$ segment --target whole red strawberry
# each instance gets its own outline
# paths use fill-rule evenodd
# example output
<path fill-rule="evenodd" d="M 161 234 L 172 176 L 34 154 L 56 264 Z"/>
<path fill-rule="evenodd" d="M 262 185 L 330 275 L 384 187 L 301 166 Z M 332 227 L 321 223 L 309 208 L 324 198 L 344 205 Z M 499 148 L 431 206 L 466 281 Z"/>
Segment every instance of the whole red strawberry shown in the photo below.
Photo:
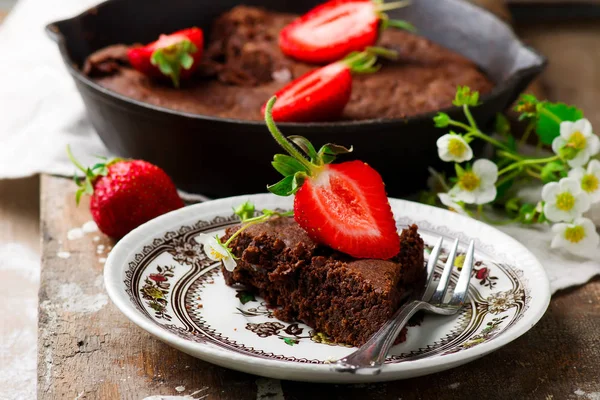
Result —
<path fill-rule="evenodd" d="M 157 41 L 148 44 L 144 46 L 131 48 L 128 52 L 129 63 L 137 70 L 147 75 L 154 77 L 161 77 L 166 76 L 170 77 L 175 87 L 179 87 L 181 79 L 189 78 L 195 71 L 200 62 L 203 52 L 203 33 L 201 29 L 195 27 L 187 29 L 181 30 L 168 35 L 161 35 Z"/>
<path fill-rule="evenodd" d="M 282 29 L 279 38 L 279 45 L 282 52 L 291 57 L 301 61 L 320 64 L 329 63 L 340 59 L 352 51 L 361 51 L 367 47 L 375 45 L 379 37 L 380 31 L 390 26 L 410 30 L 415 30 L 413 26 L 405 21 L 391 19 L 383 12 L 408 5 L 410 1 L 398 1 L 384 4 L 382 0 L 331 0 L 314 8 Z"/>
<path fill-rule="evenodd" d="M 350 99 L 352 90 L 352 73 L 362 74 L 376 72 L 380 67 L 375 65 L 378 55 L 393 59 L 397 57 L 397 53 L 391 50 L 375 47 L 369 47 L 363 52 L 353 52 L 343 59 L 312 71 L 296 79 L 275 93 L 277 101 L 272 110 L 273 120 L 281 122 L 313 122 L 334 120 L 339 118 Z M 265 114 L 266 104 L 262 108 L 263 115 Z"/>
<path fill-rule="evenodd" d="M 102 163 L 97 164 L 90 168 L 85 168 L 73 158 L 69 148 L 67 148 L 70 159 L 85 175 L 85 180 L 75 179 L 80 187 L 76 194 L 77 204 L 84 193 L 91 195 L 90 208 L 93 219 L 103 233 L 114 238 L 120 238 L 142 224 L 158 216 L 184 206 L 171 179 L 162 169 L 145 161 L 116 159 Z"/>
<path fill-rule="evenodd" d="M 324 145 L 318 152 L 306 138 L 297 136 L 284 137 L 274 123 L 271 112 L 276 99 L 274 96 L 267 104 L 265 115 L 268 128 L 275 139 L 290 155 L 276 154 L 272 166 L 285 177 L 281 181 L 267 188 L 273 193 L 284 197 L 295 193 L 294 208 L 294 218 L 303 229 L 316 241 L 357 258 L 374 258 L 387 259 L 399 254 L 400 242 L 392 212 L 381 176 L 372 167 L 361 161 L 353 161 L 336 164 L 330 164 L 338 154 L 348 153 L 353 150 L 332 144 Z M 291 142 L 304 151 L 306 158 Z"/>

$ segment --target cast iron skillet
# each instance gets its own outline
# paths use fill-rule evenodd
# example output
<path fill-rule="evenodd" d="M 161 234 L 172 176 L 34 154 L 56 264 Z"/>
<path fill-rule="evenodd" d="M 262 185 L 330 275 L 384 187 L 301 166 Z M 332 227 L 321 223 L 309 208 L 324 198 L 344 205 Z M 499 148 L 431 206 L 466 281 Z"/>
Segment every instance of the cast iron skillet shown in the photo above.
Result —
<path fill-rule="evenodd" d="M 264 124 L 174 111 L 133 100 L 101 87 L 82 74 L 80 68 L 91 53 L 110 44 L 154 41 L 160 33 L 173 31 L 191 26 L 198 26 L 209 33 L 211 23 L 218 15 L 241 3 L 235 0 L 110 0 L 74 18 L 50 24 L 46 30 L 58 44 L 64 61 L 84 101 L 90 120 L 109 150 L 120 156 L 143 159 L 163 167 L 181 189 L 216 197 L 265 191 L 265 185 L 280 179 L 270 165 L 273 154 L 281 151 L 270 137 Z M 543 70 L 546 62 L 543 56 L 524 46 L 515 36 L 508 26 L 486 11 L 461 0 L 415 0 L 411 6 L 391 13 L 392 17 L 406 19 L 416 25 L 420 34 L 475 61 L 497 84 L 496 88 L 482 99 L 482 105 L 474 110 L 474 117 L 483 125 L 490 123 L 497 112 L 506 109 L 533 78 Z M 354 146 L 355 152 L 344 159 L 362 159 L 381 172 L 390 196 L 401 196 L 423 186 L 428 174 L 426 167 L 439 165 L 435 141 L 444 131 L 434 127 L 432 121 L 434 112 L 405 119 L 381 119 L 365 121 L 320 123 L 291 123 L 279 124 L 285 135 L 305 135 L 317 146 L 329 142 Z M 303 13 L 322 0 L 245 0 L 243 4 L 260 6 L 277 11 Z M 445 111 L 455 118 L 461 117 L 460 109 L 452 108 Z"/>

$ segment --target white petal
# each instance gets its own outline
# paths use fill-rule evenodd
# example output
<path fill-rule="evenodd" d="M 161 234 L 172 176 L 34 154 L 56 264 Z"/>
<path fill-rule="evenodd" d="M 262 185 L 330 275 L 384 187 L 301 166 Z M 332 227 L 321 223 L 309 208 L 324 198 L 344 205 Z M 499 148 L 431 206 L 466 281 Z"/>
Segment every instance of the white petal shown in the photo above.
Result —
<path fill-rule="evenodd" d="M 582 133 L 585 136 L 592 134 L 592 126 L 588 119 L 583 118 L 573 123 L 573 132 L 578 131 Z"/>
<path fill-rule="evenodd" d="M 199 244 L 204 245 L 208 242 L 207 241 L 212 237 L 206 234 L 202 233 L 197 237 L 195 239 Z"/>
<path fill-rule="evenodd" d="M 572 219 L 570 214 L 559 209 L 558 209 L 554 203 L 545 203 L 543 210 L 546 218 L 551 221 L 554 222 L 568 221 Z"/>
<path fill-rule="evenodd" d="M 473 157 L 473 151 L 469 144 L 465 143 L 466 145 L 466 149 L 460 162 L 468 161 L 472 159 Z"/>
<path fill-rule="evenodd" d="M 448 193 L 453 197 L 460 201 L 462 201 L 468 204 L 474 204 L 475 202 L 475 196 L 473 192 L 470 192 L 462 190 L 458 185 L 455 185 Z"/>
<path fill-rule="evenodd" d="M 554 233 L 558 233 L 560 234 L 564 233 L 564 232 L 568 226 L 568 224 L 564 223 L 557 223 L 553 225 L 551 229 Z"/>
<path fill-rule="evenodd" d="M 583 148 L 585 149 L 580 150 L 577 154 L 573 159 L 567 160 L 568 165 L 573 168 L 580 167 L 584 166 L 588 161 L 590 157 L 589 151 L 587 148 Z"/>
<path fill-rule="evenodd" d="M 486 188 L 478 193 L 477 192 L 475 204 L 486 204 L 493 201 L 496 197 L 497 193 L 497 190 L 495 186 L 491 186 L 487 188 Z"/>
<path fill-rule="evenodd" d="M 591 203 L 589 195 L 585 192 L 581 191 L 583 192 L 579 193 L 576 197 L 576 200 L 572 211 L 574 215 L 580 216 L 584 213 L 590 209 Z"/>
<path fill-rule="evenodd" d="M 542 195 L 541 193 L 542 199 L 546 202 L 555 202 L 557 194 L 560 193 L 561 189 L 558 183 L 556 182 L 552 182 L 545 184 L 542 190 Z"/>
<path fill-rule="evenodd" d="M 567 141 L 575 130 L 574 127 L 574 123 L 570 121 L 562 121 L 560 125 L 560 137 L 564 138 Z"/>
<path fill-rule="evenodd" d="M 567 178 L 563 178 L 559 181 L 560 191 L 561 192 L 568 192 L 574 195 L 576 195 L 582 191 L 581 188 L 580 181 L 579 183 L 576 179 L 569 177 L 565 177 Z"/>
<path fill-rule="evenodd" d="M 566 144 L 566 140 L 562 137 L 560 136 L 553 139 L 552 145 L 552 149 L 554 153 L 558 155 L 561 148 Z"/>
<path fill-rule="evenodd" d="M 564 232 L 559 232 L 561 233 L 557 233 L 553 238 L 551 244 L 551 248 L 560 248 L 565 247 L 566 241 L 563 236 L 564 234 Z"/>
<path fill-rule="evenodd" d="M 438 148 L 447 148 L 448 146 L 448 144 L 452 135 L 448 134 L 446 134 L 442 136 L 438 138 L 438 139 L 436 142 Z"/>
<path fill-rule="evenodd" d="M 478 159 L 473 165 L 473 172 L 483 181 L 490 183 L 495 183 L 498 177 L 498 168 L 496 164 L 489 160 L 485 159 Z"/>
<path fill-rule="evenodd" d="M 441 148 L 443 147 L 438 147 L 438 154 L 439 158 L 443 161 L 448 162 L 454 161 L 454 156 L 448 151 L 447 147 Z"/>
<path fill-rule="evenodd" d="M 595 159 L 593 159 L 588 163 L 587 170 L 588 173 L 594 173 L 592 174 L 600 173 L 600 161 Z"/>
<path fill-rule="evenodd" d="M 583 177 L 586 173 L 586 171 L 584 168 L 578 167 L 579 168 L 575 168 L 569 171 L 568 176 L 570 178 L 576 179 L 579 183 Z"/>
<path fill-rule="evenodd" d="M 225 258 L 224 257 L 223 261 L 225 268 L 230 272 L 234 270 L 237 264 L 235 260 L 231 257 L 230 256 Z"/>
<path fill-rule="evenodd" d="M 588 150 L 590 155 L 593 156 L 599 153 L 600 151 L 600 138 L 593 134 L 587 138 L 587 144 Z"/>

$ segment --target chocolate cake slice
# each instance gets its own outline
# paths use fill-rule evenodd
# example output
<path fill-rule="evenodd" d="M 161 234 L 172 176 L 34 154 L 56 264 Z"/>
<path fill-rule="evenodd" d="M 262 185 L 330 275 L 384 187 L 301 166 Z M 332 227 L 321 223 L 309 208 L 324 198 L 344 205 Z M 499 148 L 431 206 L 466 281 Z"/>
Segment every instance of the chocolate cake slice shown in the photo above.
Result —
<path fill-rule="evenodd" d="M 266 222 L 249 227 L 235 238 L 231 245 L 234 255 L 238 257 L 236 268 L 232 272 L 222 269 L 227 285 L 241 284 L 258 293 L 270 306 L 278 307 L 275 311 L 276 318 L 286 321 L 302 321 L 319 332 L 326 334 L 335 342 L 360 346 L 391 317 L 411 290 L 419 290 L 424 285 L 425 275 L 423 251 L 423 242 L 414 225 L 401 232 L 401 252 L 391 260 L 356 259 L 314 242 L 292 218 L 274 218 Z M 228 228 L 224 241 L 237 231 L 238 227 Z M 406 328 L 399 335 L 398 342 L 404 341 L 406 337 Z"/>

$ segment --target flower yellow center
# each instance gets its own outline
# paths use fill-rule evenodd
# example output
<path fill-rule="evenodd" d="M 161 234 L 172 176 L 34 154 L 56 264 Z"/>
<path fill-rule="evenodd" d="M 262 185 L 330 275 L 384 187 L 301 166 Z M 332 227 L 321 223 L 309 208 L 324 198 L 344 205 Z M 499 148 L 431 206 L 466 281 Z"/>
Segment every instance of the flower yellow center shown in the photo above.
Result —
<path fill-rule="evenodd" d="M 579 131 L 575 131 L 570 137 L 566 145 L 566 147 L 568 147 L 572 148 L 576 150 L 581 150 L 585 148 L 587 143 L 585 136 Z"/>
<path fill-rule="evenodd" d="M 470 171 L 468 171 L 463 174 L 459 179 L 458 184 L 460 188 L 466 191 L 472 191 L 479 187 L 480 183 L 480 179 L 477 175 Z"/>
<path fill-rule="evenodd" d="M 556 197 L 556 207 L 561 210 L 563 211 L 567 211 L 571 210 L 574 206 L 575 202 L 575 198 L 571 193 L 567 192 L 559 193 Z"/>
<path fill-rule="evenodd" d="M 213 248 L 211 248 L 210 252 L 214 259 L 219 260 L 219 261 L 225 258 L 226 257 L 222 254 L 218 252 Z"/>
<path fill-rule="evenodd" d="M 581 182 L 581 186 L 583 190 L 589 193 L 592 193 L 596 191 L 600 188 L 600 183 L 598 178 L 594 175 L 590 174 L 585 174 L 587 175 L 584 175 Z"/>
<path fill-rule="evenodd" d="M 448 152 L 454 156 L 458 157 L 462 156 L 466 149 L 465 143 L 461 141 L 462 140 L 455 138 L 453 138 L 449 140 L 448 145 Z"/>
<path fill-rule="evenodd" d="M 577 243 L 584 239 L 585 235 L 585 231 L 583 227 L 581 226 L 575 226 L 573 227 L 569 227 L 565 230 L 565 234 L 564 235 L 565 239 L 573 243 Z"/>

